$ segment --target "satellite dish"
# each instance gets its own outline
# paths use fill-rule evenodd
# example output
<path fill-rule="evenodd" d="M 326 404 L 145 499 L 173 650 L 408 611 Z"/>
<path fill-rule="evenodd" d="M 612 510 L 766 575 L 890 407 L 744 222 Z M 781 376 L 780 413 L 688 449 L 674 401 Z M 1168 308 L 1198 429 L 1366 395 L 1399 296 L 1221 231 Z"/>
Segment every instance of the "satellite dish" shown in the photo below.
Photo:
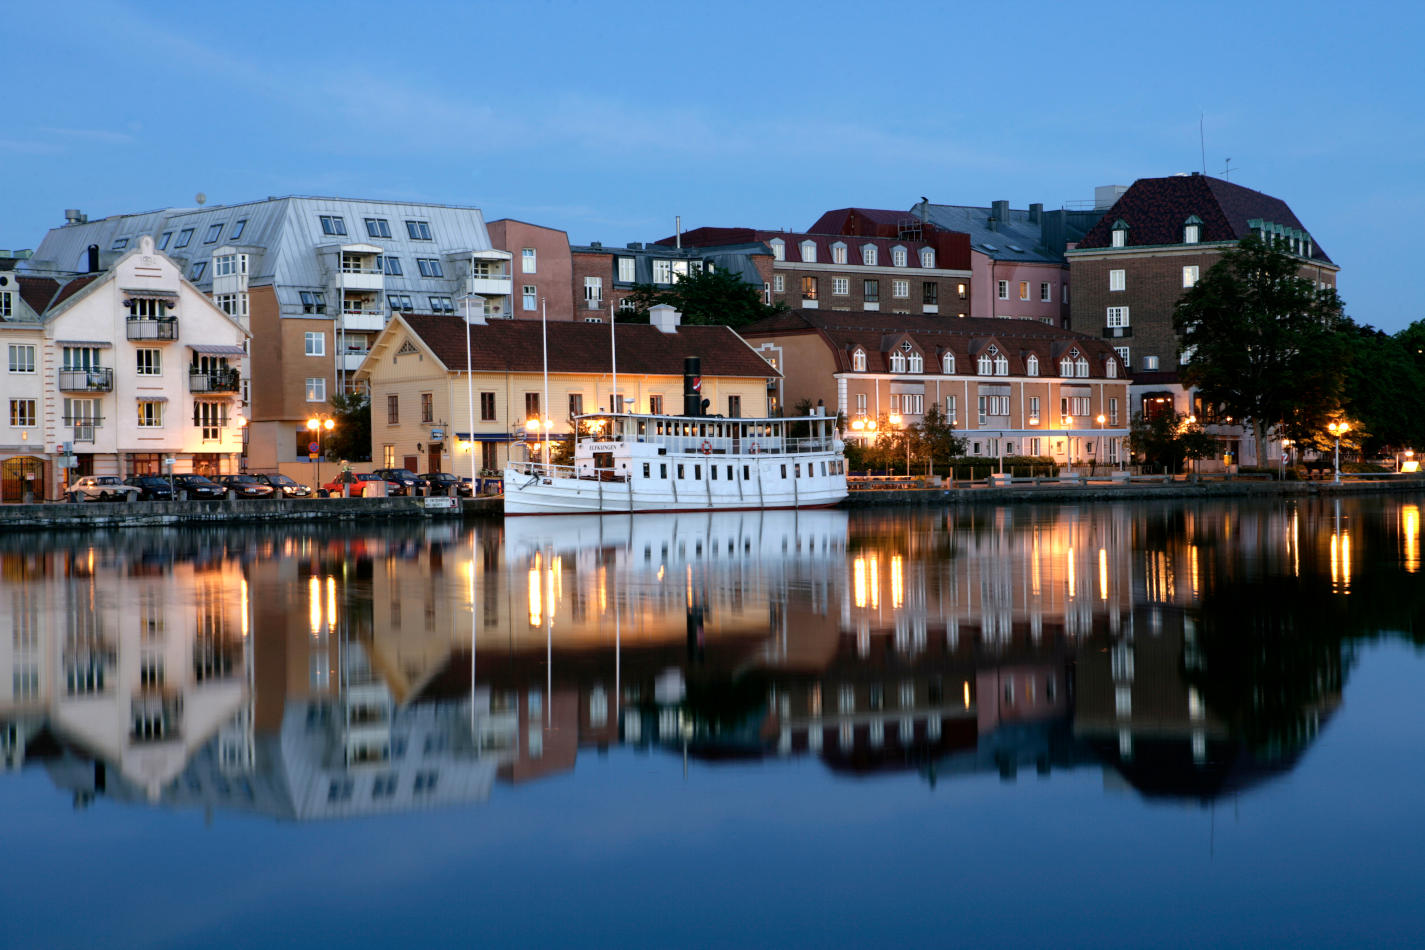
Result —
<path fill-rule="evenodd" d="M 202 192 L 198 192 L 195 196 L 195 200 L 197 205 L 201 206 L 205 204 L 207 199 L 206 194 Z"/>

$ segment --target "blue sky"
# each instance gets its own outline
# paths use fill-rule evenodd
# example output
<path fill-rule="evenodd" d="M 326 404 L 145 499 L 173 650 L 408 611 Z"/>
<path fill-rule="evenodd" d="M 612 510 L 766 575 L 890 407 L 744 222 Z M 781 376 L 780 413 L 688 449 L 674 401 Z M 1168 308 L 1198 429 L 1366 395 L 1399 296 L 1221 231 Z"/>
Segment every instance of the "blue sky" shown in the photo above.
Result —
<path fill-rule="evenodd" d="M 1415 4 L 1234 3 L 1160 4 L 572 3 L 250 3 L 240 5 L 112 2 L 26 3 L 7 11 L 7 119 L 0 127 L 0 247 L 33 247 L 69 206 L 99 215 L 190 203 L 200 190 L 215 204 L 294 193 L 478 204 L 490 219 L 510 215 L 566 229 L 574 242 L 650 240 L 670 234 L 677 213 L 687 227 L 722 225 L 806 228 L 823 210 L 850 205 L 906 208 L 923 195 L 944 203 L 1060 204 L 1092 198 L 1094 186 L 1203 168 L 1198 116 L 1205 113 L 1207 170 L 1218 175 L 1230 156 L 1233 180 L 1285 199 L 1343 270 L 1340 288 L 1354 317 L 1393 331 L 1425 315 L 1410 277 L 1425 203 L 1425 77 L 1417 59 L 1425 12 Z"/>

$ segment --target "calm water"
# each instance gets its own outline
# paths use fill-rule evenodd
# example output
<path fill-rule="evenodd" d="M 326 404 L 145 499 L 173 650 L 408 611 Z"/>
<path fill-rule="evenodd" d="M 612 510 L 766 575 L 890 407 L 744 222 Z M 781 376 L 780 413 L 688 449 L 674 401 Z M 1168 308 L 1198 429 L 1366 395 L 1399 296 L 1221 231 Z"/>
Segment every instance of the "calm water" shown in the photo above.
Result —
<path fill-rule="evenodd" d="M 1137 946 L 1425 944 L 1425 818 L 1422 497 L 1329 501 L 901 511 L 518 519 L 502 524 L 348 531 L 152 531 L 0 539 L 0 943 L 7 947 L 520 944 L 695 946 L 946 944 Z"/>

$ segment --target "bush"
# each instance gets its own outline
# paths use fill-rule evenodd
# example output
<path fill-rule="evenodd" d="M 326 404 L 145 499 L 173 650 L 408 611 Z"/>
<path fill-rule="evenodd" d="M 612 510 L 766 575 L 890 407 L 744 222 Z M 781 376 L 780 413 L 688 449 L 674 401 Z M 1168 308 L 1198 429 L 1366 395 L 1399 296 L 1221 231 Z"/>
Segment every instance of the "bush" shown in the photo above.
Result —
<path fill-rule="evenodd" d="M 1366 462 L 1349 462 L 1343 461 L 1341 464 L 1341 471 L 1345 473 L 1378 474 L 1395 472 L 1394 468 Z"/>

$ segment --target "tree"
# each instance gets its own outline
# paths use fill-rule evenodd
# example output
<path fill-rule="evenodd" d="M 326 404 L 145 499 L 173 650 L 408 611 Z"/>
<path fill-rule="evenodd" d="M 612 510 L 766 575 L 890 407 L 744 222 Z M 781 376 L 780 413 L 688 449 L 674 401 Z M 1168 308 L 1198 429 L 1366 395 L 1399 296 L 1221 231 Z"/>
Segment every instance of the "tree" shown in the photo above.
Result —
<path fill-rule="evenodd" d="M 1396 336 L 1346 320 L 1344 329 L 1351 342 L 1344 390 L 1344 409 L 1353 429 L 1352 433 L 1368 458 L 1388 447 L 1400 447 L 1425 443 L 1425 359 L 1418 364 L 1402 338 L 1406 331 Z"/>
<path fill-rule="evenodd" d="M 335 425 L 330 433 L 324 437 L 325 457 L 333 460 L 370 461 L 372 448 L 370 400 L 367 393 L 335 394 L 329 400 Z"/>
<path fill-rule="evenodd" d="M 921 450 L 927 454 L 932 463 L 949 463 L 949 459 L 965 455 L 966 440 L 956 436 L 954 427 L 937 403 L 932 402 L 923 417 L 922 421 L 916 427 Z"/>
<path fill-rule="evenodd" d="M 1185 460 L 1206 458 L 1215 454 L 1217 441 L 1194 420 L 1182 413 L 1162 413 L 1149 420 L 1141 413 L 1136 413 L 1132 420 L 1129 438 L 1129 447 L 1134 454 L 1143 458 L 1145 465 L 1161 468 L 1166 473 L 1180 470 Z"/>
<path fill-rule="evenodd" d="M 1345 341 L 1341 332 L 1342 304 L 1334 289 L 1318 289 L 1314 282 L 1299 275 L 1300 260 L 1252 235 L 1222 257 L 1177 303 L 1173 320 L 1184 351 L 1192 356 L 1180 374 L 1185 384 L 1196 387 L 1205 401 L 1249 425 L 1260 452 L 1267 430 L 1288 428 L 1301 431 L 1321 428 L 1340 408 L 1344 370 Z"/>
<path fill-rule="evenodd" d="M 637 284 L 627 299 L 633 311 L 622 310 L 618 315 L 619 322 L 649 322 L 649 307 L 660 304 L 670 305 L 682 313 L 683 323 L 690 325 L 726 325 L 734 328 L 741 327 L 785 311 L 785 305 L 768 305 L 763 302 L 761 289 L 745 282 L 732 272 L 723 270 L 705 270 L 679 276 L 672 285 Z"/>

